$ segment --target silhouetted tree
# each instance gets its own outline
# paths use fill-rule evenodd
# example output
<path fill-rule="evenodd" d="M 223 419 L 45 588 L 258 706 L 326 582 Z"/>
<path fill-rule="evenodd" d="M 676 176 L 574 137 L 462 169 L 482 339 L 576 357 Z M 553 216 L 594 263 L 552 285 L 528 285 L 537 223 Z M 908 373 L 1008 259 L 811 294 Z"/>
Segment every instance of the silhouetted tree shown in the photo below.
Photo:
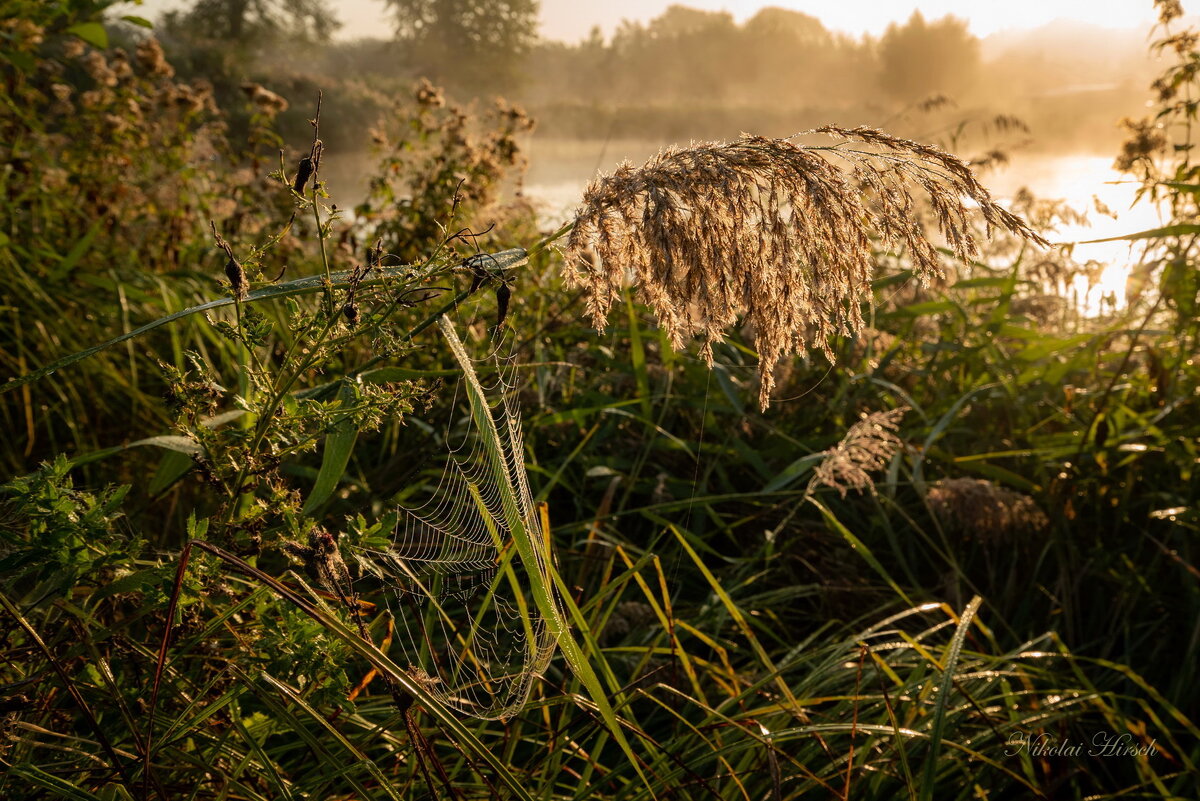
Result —
<path fill-rule="evenodd" d="M 487 92 L 510 87 L 519 81 L 523 61 L 536 40 L 537 19 L 539 7 L 537 0 L 385 0 L 395 19 L 397 38 L 407 44 L 413 65 L 430 78 L 464 92 Z"/>
<path fill-rule="evenodd" d="M 915 12 L 903 26 L 890 24 L 880 43 L 880 85 L 884 90 L 903 101 L 910 102 L 938 93 L 957 95 L 969 88 L 977 78 L 980 64 L 980 41 L 970 33 L 964 20 L 949 15 L 930 24 L 919 12 Z"/>
<path fill-rule="evenodd" d="M 181 38 L 214 40 L 240 45 L 256 42 L 274 41 L 283 38 L 325 42 L 340 25 L 327 0 L 199 0 L 190 9 L 167 12 L 164 18 L 164 27 L 174 36 Z"/>

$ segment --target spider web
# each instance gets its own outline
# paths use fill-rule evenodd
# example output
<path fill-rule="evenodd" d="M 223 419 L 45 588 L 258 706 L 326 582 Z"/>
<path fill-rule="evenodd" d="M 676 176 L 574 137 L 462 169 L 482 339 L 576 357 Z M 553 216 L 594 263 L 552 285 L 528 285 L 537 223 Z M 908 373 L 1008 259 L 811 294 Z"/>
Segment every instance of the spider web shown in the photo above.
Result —
<path fill-rule="evenodd" d="M 528 484 L 512 354 L 501 358 L 498 347 L 485 361 L 495 368 L 495 381 L 485 387 L 447 317 L 439 322 L 463 374 L 458 386 L 465 389 L 470 408 L 460 443 L 451 445 L 440 478 L 430 498 L 421 506 L 400 508 L 388 549 L 366 551 L 361 564 L 388 588 L 389 605 L 397 625 L 393 651 L 399 648 L 410 675 L 447 706 L 465 715 L 487 719 L 506 718 L 520 709 L 553 655 L 556 641 L 531 592 L 532 578 L 549 587 L 549 546 Z M 520 554 L 518 538 L 523 536 L 530 547 Z"/>

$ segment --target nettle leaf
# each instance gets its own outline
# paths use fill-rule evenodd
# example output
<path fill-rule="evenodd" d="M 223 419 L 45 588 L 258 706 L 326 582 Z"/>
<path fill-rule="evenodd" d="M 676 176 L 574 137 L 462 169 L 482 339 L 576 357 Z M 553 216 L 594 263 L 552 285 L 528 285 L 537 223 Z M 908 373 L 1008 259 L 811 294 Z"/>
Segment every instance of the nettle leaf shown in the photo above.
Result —
<path fill-rule="evenodd" d="M 100 49 L 106 49 L 109 45 L 109 39 L 107 31 L 101 23 L 95 22 L 84 22 L 72 26 L 66 29 L 67 33 L 73 34 L 84 41 Z"/>
<path fill-rule="evenodd" d="M 265 344 L 273 328 L 273 322 L 252 307 L 247 306 L 243 313 L 242 326 L 245 344 L 249 346 L 261 346 Z"/>

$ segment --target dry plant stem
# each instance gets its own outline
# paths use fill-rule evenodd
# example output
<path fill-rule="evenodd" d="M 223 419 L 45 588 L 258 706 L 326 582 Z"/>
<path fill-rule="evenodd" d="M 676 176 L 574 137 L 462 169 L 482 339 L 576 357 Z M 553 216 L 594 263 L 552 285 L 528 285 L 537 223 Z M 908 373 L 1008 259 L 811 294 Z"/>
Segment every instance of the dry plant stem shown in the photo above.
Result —
<path fill-rule="evenodd" d="M 335 317 L 331 269 L 323 232 L 318 192 L 320 184 L 319 175 L 323 146 L 319 136 L 319 126 L 324 92 L 319 91 L 315 115 L 312 121 L 313 131 L 313 140 L 309 156 L 312 165 L 311 186 L 311 200 L 325 277 L 325 291 L 326 311 L 331 319 Z"/>
<path fill-rule="evenodd" d="M 324 287 L 324 303 L 327 317 L 325 325 L 311 346 L 308 356 L 288 375 L 281 370 L 282 380 L 276 382 L 270 400 L 264 407 L 266 414 L 259 416 L 251 442 L 249 457 L 236 476 L 232 490 L 233 497 L 225 514 L 225 523 L 229 526 L 240 505 L 237 500 L 248 477 L 249 463 L 257 454 L 268 431 L 273 412 L 301 375 L 315 363 L 327 338 L 336 325 L 338 319 L 334 309 L 334 304 L 331 267 L 325 240 L 318 193 L 320 161 L 322 146 L 319 136 L 319 126 L 323 94 L 319 92 L 316 112 L 313 120 L 314 136 L 310 154 L 313 166 L 310 203 L 312 207 L 325 278 Z M 307 325 L 284 358 L 285 367 L 293 354 L 307 336 L 311 328 Z M 238 304 L 238 317 L 240 329 L 240 304 Z"/>

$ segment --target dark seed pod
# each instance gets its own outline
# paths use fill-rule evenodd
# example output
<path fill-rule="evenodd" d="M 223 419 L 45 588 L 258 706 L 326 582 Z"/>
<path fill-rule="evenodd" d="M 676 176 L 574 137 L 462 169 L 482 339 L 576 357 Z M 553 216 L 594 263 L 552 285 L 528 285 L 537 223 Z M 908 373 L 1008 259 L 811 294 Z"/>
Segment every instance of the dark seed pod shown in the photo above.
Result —
<path fill-rule="evenodd" d="M 298 193 L 303 193 L 306 185 L 313 172 L 314 163 L 311 157 L 305 157 L 300 160 L 293 186 L 293 190 Z"/>
<path fill-rule="evenodd" d="M 230 257 L 225 267 L 225 274 L 230 282 L 231 288 L 236 298 L 240 300 L 246 298 L 248 283 L 243 268 L 234 258 Z"/>
<path fill-rule="evenodd" d="M 359 318 L 359 312 L 357 304 L 354 302 L 347 302 L 342 308 L 342 313 L 346 319 L 349 325 L 353 326 L 357 325 Z"/>
<path fill-rule="evenodd" d="M 502 327 L 506 318 L 511 295 L 511 291 L 507 284 L 501 283 L 496 290 L 497 306 L 498 318 L 496 327 L 498 329 Z"/>
<path fill-rule="evenodd" d="M 1103 448 L 1109 436 L 1109 425 L 1106 419 L 1101 418 L 1096 427 L 1094 438 L 1094 442 L 1097 449 Z"/>

